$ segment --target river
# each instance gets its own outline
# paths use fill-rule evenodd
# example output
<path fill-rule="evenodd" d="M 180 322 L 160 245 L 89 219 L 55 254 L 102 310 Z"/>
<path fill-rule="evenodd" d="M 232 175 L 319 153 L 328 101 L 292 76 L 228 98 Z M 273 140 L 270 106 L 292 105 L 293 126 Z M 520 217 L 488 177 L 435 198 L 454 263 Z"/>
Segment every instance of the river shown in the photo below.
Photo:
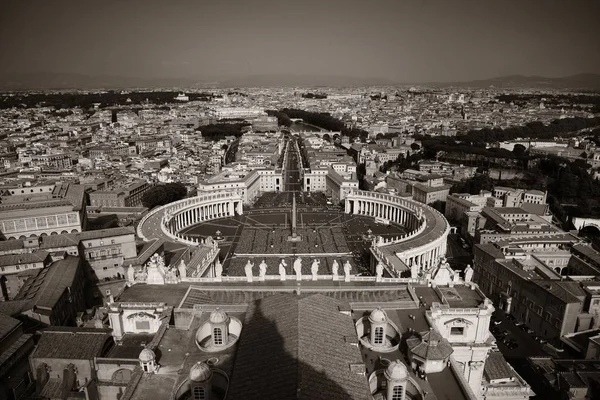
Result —
<path fill-rule="evenodd" d="M 294 122 L 290 127 L 290 131 L 293 132 L 300 132 L 304 131 L 317 132 L 324 130 L 314 125 L 308 124 L 304 122 Z"/>

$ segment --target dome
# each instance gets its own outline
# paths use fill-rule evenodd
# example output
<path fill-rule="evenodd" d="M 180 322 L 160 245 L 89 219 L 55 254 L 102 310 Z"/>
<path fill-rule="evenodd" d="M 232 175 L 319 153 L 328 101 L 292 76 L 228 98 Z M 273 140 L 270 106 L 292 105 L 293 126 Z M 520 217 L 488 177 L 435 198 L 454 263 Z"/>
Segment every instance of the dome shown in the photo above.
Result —
<path fill-rule="evenodd" d="M 386 322 L 387 320 L 387 316 L 385 312 L 385 311 L 378 307 L 378 308 L 372 311 L 369 317 L 370 322 L 373 323 L 382 322 Z"/>
<path fill-rule="evenodd" d="M 229 319 L 229 318 L 225 312 L 217 308 L 217 309 L 213 310 L 210 315 L 209 321 L 214 324 L 226 323 Z"/>
<path fill-rule="evenodd" d="M 406 379 L 408 376 L 408 372 L 407 367 L 399 360 L 395 360 L 397 361 L 392 361 L 386 370 L 385 375 L 388 380 L 394 381 Z"/>
<path fill-rule="evenodd" d="M 192 366 L 189 373 L 189 380 L 196 382 L 204 382 L 210 379 L 212 375 L 211 368 L 204 362 L 198 362 Z"/>
<path fill-rule="evenodd" d="M 138 356 L 140 362 L 153 362 L 155 359 L 155 354 L 152 350 L 145 348 L 140 352 L 139 357 Z"/>

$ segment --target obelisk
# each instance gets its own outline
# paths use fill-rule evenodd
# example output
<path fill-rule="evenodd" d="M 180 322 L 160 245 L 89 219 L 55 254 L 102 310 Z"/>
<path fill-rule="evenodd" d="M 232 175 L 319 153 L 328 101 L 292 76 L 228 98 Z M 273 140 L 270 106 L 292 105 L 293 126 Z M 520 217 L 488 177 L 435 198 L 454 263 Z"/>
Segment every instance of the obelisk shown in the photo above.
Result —
<path fill-rule="evenodd" d="M 292 208 L 292 236 L 295 237 L 296 237 L 297 233 L 296 232 L 296 222 L 297 224 L 296 217 L 297 219 L 296 212 L 296 204 L 295 193 L 293 197 Z"/>
<path fill-rule="evenodd" d="M 297 235 L 296 229 L 297 225 L 297 214 L 296 205 L 295 192 L 293 196 L 292 207 L 292 235 L 288 237 L 288 241 L 301 241 L 301 237 Z"/>

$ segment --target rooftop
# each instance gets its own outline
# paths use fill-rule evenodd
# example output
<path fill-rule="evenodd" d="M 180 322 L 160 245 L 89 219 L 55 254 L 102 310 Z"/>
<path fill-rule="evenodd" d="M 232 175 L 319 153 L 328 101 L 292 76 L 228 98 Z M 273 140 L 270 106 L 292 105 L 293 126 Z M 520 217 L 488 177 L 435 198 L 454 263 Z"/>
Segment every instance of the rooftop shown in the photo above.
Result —
<path fill-rule="evenodd" d="M 18 320 L 8 315 L 0 314 L 0 344 L 4 338 L 18 327 L 22 323 Z"/>
<path fill-rule="evenodd" d="M 0 266 L 12 266 L 16 265 L 25 264 L 37 263 L 42 262 L 48 257 L 49 253 L 44 251 L 36 251 L 38 252 L 20 254 L 0 255 Z"/>
<path fill-rule="evenodd" d="M 40 270 L 36 277 L 28 279 L 15 298 L 15 300 L 31 300 L 33 305 L 50 308 L 54 307 L 66 289 L 74 284 L 77 273 L 80 266 L 80 257 L 68 256 L 65 259 L 57 261 L 49 266 Z"/>
<path fill-rule="evenodd" d="M 358 349 L 344 341 L 343 336 L 356 336 L 353 322 L 351 318 L 339 312 L 340 301 L 321 295 L 301 296 L 286 294 L 280 294 L 251 303 L 244 321 L 244 334 L 241 335 L 231 381 L 230 394 L 232 398 L 261 399 L 301 398 L 312 399 L 365 399 L 370 395 L 366 378 L 350 371 L 350 363 L 361 363 L 362 359 Z M 257 382 L 268 382 L 268 385 L 257 385 Z"/>
<path fill-rule="evenodd" d="M 42 331 L 36 348 L 32 354 L 33 358 L 69 359 L 90 360 L 96 357 L 102 356 L 108 349 L 112 341 L 112 338 L 109 330 L 101 329 L 83 328 L 52 327 Z"/>

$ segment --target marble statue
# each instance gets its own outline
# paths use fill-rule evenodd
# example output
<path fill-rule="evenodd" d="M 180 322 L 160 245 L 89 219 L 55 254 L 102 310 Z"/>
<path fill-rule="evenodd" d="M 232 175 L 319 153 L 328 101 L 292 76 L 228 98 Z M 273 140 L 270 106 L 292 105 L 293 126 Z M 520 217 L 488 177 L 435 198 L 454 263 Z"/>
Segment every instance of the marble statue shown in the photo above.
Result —
<path fill-rule="evenodd" d="M 316 259 L 315 259 L 312 264 L 311 267 L 312 280 L 315 281 L 317 280 L 319 266 L 320 264 L 320 260 Z"/>
<path fill-rule="evenodd" d="M 350 281 L 350 275 L 352 267 L 351 266 L 350 262 L 347 260 L 344 264 L 345 281 L 348 282 Z"/>
<path fill-rule="evenodd" d="M 187 276 L 187 267 L 183 259 L 182 259 L 178 267 L 179 275 L 181 279 L 186 278 Z"/>
<path fill-rule="evenodd" d="M 378 236 L 378 244 L 379 246 L 384 245 L 384 238 L 382 236 Z"/>
<path fill-rule="evenodd" d="M 465 283 L 467 283 L 471 282 L 473 277 L 474 271 L 472 267 L 468 264 L 464 272 L 465 275 L 464 278 Z"/>
<path fill-rule="evenodd" d="M 334 259 L 333 263 L 332 264 L 332 269 L 333 279 L 336 280 L 337 280 L 338 276 L 338 272 L 339 266 L 337 260 Z"/>
<path fill-rule="evenodd" d="M 253 274 L 252 270 L 254 265 L 249 259 L 247 263 L 245 266 L 245 272 L 247 279 L 248 282 L 253 282 Z"/>
<path fill-rule="evenodd" d="M 215 264 L 215 277 L 219 280 L 221 279 L 223 270 L 222 264 L 220 262 L 218 258 L 217 257 Z"/>
<path fill-rule="evenodd" d="M 279 265 L 279 272 L 281 282 L 286 280 L 286 269 L 287 265 L 285 261 L 285 259 L 281 259 L 281 261 Z"/>
<path fill-rule="evenodd" d="M 265 279 L 267 269 L 267 265 L 264 259 L 263 259 L 259 266 L 259 277 L 261 281 L 264 281 Z"/>
<path fill-rule="evenodd" d="M 384 268 L 381 262 L 378 262 L 376 266 L 376 281 L 379 282 L 381 281 L 383 273 Z"/>
<path fill-rule="evenodd" d="M 300 257 L 296 257 L 298 258 L 294 261 L 293 268 L 295 272 L 297 281 L 301 281 L 302 277 L 302 260 Z"/>

